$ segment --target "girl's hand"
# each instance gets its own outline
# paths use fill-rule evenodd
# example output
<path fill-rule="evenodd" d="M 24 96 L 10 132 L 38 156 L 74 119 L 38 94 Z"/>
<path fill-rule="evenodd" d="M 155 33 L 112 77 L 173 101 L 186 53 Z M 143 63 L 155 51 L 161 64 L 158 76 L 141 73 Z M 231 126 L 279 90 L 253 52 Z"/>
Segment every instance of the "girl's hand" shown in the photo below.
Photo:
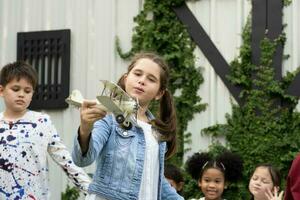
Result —
<path fill-rule="evenodd" d="M 277 187 L 274 187 L 274 194 L 270 191 L 272 190 L 266 190 L 268 191 L 264 194 L 267 196 L 268 200 L 282 200 L 283 198 L 283 191 L 281 191 L 278 195 L 278 191 Z"/>
<path fill-rule="evenodd" d="M 80 117 L 81 121 L 80 128 L 80 135 L 84 137 L 88 137 L 93 127 L 94 122 L 98 120 L 103 118 L 106 114 L 106 111 L 101 108 L 102 107 L 97 106 L 97 103 L 93 101 L 84 101 L 80 110 Z"/>

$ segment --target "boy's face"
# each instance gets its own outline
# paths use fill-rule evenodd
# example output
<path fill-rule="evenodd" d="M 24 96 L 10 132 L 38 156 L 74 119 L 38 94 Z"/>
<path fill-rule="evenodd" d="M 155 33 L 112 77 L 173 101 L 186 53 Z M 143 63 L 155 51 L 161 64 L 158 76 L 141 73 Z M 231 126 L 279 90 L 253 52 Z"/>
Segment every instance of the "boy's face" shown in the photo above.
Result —
<path fill-rule="evenodd" d="M 2 96 L 4 100 L 4 102 L 6 106 L 6 112 L 8 112 L 12 114 L 19 114 L 23 112 L 25 112 L 31 101 L 34 92 L 33 88 L 31 84 L 28 80 L 24 78 L 20 78 L 20 80 L 17 80 L 16 78 L 12 80 L 4 87 L 0 84 L 0 96 Z"/>

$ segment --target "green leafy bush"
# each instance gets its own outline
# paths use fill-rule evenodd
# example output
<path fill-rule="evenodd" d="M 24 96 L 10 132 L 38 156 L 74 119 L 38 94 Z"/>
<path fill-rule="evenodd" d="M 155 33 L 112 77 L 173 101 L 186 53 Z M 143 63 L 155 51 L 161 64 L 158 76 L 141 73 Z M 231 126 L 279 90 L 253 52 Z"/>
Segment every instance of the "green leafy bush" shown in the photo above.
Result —
<path fill-rule="evenodd" d="M 63 191 L 61 195 L 61 200 L 76 200 L 78 199 L 80 195 L 79 190 L 75 187 L 70 187 L 68 184 L 67 187 L 64 193 Z"/>
<path fill-rule="evenodd" d="M 272 41 L 266 38 L 261 43 L 261 58 L 259 66 L 253 65 L 251 61 L 251 50 L 250 46 L 251 32 L 251 27 L 247 25 L 243 34 L 244 44 L 241 49 L 239 58 L 233 61 L 231 65 L 231 74 L 228 79 L 234 84 L 241 86 L 243 90 L 241 94 L 244 104 L 240 106 L 233 104 L 232 114 L 226 114 L 227 123 L 222 125 L 220 124 L 207 128 L 203 132 L 214 137 L 219 136 L 225 136 L 226 140 L 226 147 L 233 152 L 240 154 L 244 161 L 244 179 L 240 186 L 236 187 L 234 192 L 229 191 L 233 188 L 229 188 L 228 195 L 224 195 L 225 198 L 233 200 L 238 199 L 250 199 L 247 189 L 249 179 L 256 165 L 260 163 L 271 163 L 281 171 L 282 175 L 282 188 L 284 188 L 286 175 L 287 175 L 291 162 L 300 149 L 300 141 L 298 137 L 300 129 L 300 114 L 296 110 L 296 106 L 298 102 L 298 98 L 287 94 L 286 90 L 293 79 L 299 72 L 299 69 L 292 73 L 288 73 L 282 80 L 276 80 L 272 60 L 276 48 L 279 44 L 283 45 L 285 41 L 284 34 L 280 35 L 276 40 Z"/>

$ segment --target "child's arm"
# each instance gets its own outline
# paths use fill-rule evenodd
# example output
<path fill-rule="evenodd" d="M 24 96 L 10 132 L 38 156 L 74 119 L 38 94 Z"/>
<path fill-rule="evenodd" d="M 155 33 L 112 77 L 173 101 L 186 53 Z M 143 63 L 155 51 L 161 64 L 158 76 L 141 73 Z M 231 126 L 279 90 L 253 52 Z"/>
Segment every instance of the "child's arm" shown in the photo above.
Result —
<path fill-rule="evenodd" d="M 74 139 L 74 143 L 73 147 L 72 156 L 73 160 L 77 166 L 84 167 L 89 165 L 92 164 L 101 152 L 103 148 L 108 140 L 110 136 L 111 132 L 112 115 L 108 115 L 104 118 L 94 123 L 93 130 L 91 134 L 89 139 L 88 148 L 86 152 L 83 152 L 79 142 L 79 132 Z"/>
<path fill-rule="evenodd" d="M 162 180 L 162 184 L 161 199 L 164 200 L 184 200 L 184 198 L 179 195 L 176 191 L 169 183 L 163 175 Z"/>
<path fill-rule="evenodd" d="M 43 133 L 48 135 L 48 146 L 47 150 L 49 154 L 56 163 L 63 168 L 64 171 L 70 179 L 78 188 L 87 193 L 88 187 L 91 182 L 91 180 L 89 176 L 85 173 L 83 169 L 75 165 L 73 161 L 72 160 L 70 152 L 68 151 L 66 147 L 61 141 L 59 135 L 58 135 L 56 130 L 49 117 L 48 118 L 43 124 L 42 130 L 45 132 Z"/>
<path fill-rule="evenodd" d="M 55 162 L 62 168 L 69 178 L 74 184 L 77 187 L 86 193 L 87 193 L 89 184 L 91 183 L 91 179 L 90 178 L 81 167 L 76 166 L 72 160 L 71 155 L 64 144 L 59 140 L 58 141 L 56 137 L 55 142 L 52 142 L 48 147 L 48 152 Z"/>
<path fill-rule="evenodd" d="M 81 120 L 79 132 L 79 138 L 78 136 L 80 146 L 83 153 L 84 154 L 88 151 L 90 135 L 93 127 L 93 124 L 98 120 L 102 118 L 106 115 L 106 111 L 104 110 L 100 107 L 98 107 L 96 102 L 92 101 L 84 101 L 80 110 L 80 118 Z"/>

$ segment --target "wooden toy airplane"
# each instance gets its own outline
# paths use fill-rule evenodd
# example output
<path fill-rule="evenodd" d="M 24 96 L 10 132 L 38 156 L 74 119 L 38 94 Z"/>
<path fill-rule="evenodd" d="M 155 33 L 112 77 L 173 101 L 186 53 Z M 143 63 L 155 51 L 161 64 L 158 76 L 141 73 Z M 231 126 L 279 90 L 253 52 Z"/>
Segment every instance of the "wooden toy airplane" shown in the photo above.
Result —
<path fill-rule="evenodd" d="M 98 106 L 106 112 L 110 112 L 114 114 L 117 122 L 123 125 L 124 128 L 128 130 L 132 128 L 132 123 L 136 124 L 137 116 L 137 111 L 139 106 L 138 101 L 129 96 L 124 90 L 117 85 L 109 81 L 104 80 L 100 80 L 103 85 L 103 89 L 100 95 L 96 97 L 97 106 Z M 79 90 L 73 90 L 69 96 L 66 100 L 67 104 L 73 105 L 80 108 L 83 102 L 85 100 Z"/>

